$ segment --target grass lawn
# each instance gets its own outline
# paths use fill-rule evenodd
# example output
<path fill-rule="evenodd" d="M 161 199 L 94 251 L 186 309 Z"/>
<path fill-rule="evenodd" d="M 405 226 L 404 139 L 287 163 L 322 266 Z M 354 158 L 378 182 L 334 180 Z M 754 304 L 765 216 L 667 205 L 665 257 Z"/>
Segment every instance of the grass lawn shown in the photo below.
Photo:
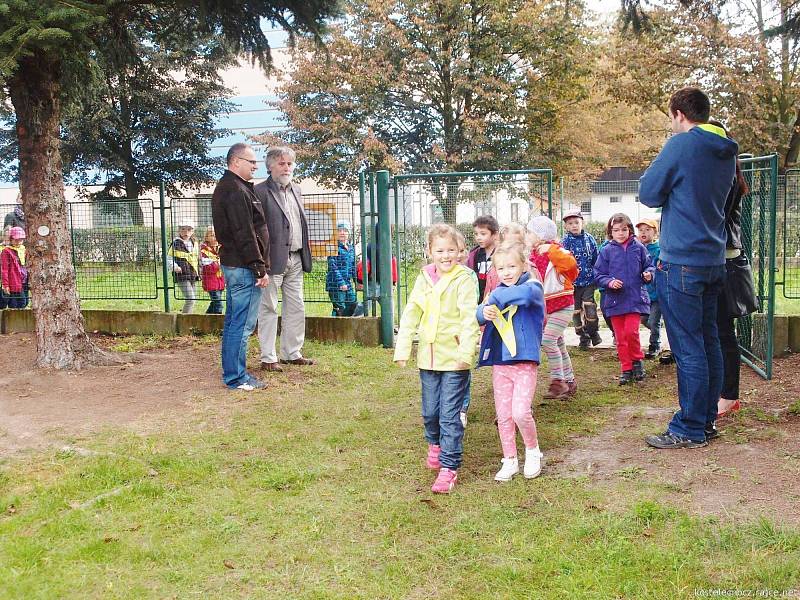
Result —
<path fill-rule="evenodd" d="M 800 588 L 800 531 L 779 527 L 754 513 L 748 521 L 691 516 L 670 500 L 673 489 L 622 472 L 609 486 L 597 487 L 587 477 L 562 477 L 546 462 L 541 478 L 498 484 L 491 480 L 500 458 L 487 369 L 477 370 L 459 485 L 450 497 L 430 494 L 433 475 L 423 467 L 424 444 L 419 416 L 417 370 L 391 367 L 389 350 L 309 343 L 309 354 L 320 360 L 312 370 L 294 370 L 272 379 L 269 390 L 250 394 L 220 391 L 216 397 L 193 396 L 191 413 L 179 419 L 164 419 L 148 434 L 117 428 L 74 442 L 90 452 L 50 450 L 0 462 L 0 598 L 648 598 L 694 598 L 696 589 L 785 590 Z M 576 436 L 598 432 L 614 409 L 639 401 L 607 383 L 618 366 L 609 352 L 592 361 L 584 354 L 576 357 L 577 373 L 587 373 L 577 400 L 534 405 L 544 458 Z M 654 387 L 647 401 L 669 406 L 670 393 Z"/>

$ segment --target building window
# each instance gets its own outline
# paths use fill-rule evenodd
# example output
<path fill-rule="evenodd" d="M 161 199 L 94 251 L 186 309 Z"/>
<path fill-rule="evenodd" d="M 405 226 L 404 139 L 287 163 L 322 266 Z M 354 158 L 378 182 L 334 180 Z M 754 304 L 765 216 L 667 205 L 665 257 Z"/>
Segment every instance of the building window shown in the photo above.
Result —
<path fill-rule="evenodd" d="M 610 196 L 609 198 L 609 202 L 612 203 L 620 203 L 621 199 L 620 196 Z"/>
<path fill-rule="evenodd" d="M 581 212 L 588 215 L 591 214 L 591 201 L 582 201 L 580 207 Z"/>
<path fill-rule="evenodd" d="M 511 221 L 518 222 L 519 220 L 519 204 L 517 203 L 512 203 L 511 206 Z"/>

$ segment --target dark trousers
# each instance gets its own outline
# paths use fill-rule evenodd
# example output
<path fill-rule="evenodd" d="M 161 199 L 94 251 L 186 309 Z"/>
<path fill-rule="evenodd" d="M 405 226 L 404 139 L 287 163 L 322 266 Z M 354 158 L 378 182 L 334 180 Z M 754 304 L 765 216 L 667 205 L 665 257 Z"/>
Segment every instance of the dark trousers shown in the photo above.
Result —
<path fill-rule="evenodd" d="M 725 292 L 718 296 L 717 325 L 723 360 L 723 383 L 720 397 L 729 400 L 739 399 L 739 385 L 741 357 L 735 327 L 735 319 L 729 315 L 728 305 Z"/>
<path fill-rule="evenodd" d="M 585 286 L 576 286 L 574 289 L 574 301 L 573 324 L 576 332 L 582 342 L 589 342 L 592 336 L 598 332 L 598 321 L 597 306 L 594 294 L 597 287 L 593 284 Z"/>
<path fill-rule="evenodd" d="M 356 291 L 351 289 L 346 291 L 332 291 L 328 293 L 333 307 L 331 316 L 346 317 L 355 316 L 358 305 Z"/>

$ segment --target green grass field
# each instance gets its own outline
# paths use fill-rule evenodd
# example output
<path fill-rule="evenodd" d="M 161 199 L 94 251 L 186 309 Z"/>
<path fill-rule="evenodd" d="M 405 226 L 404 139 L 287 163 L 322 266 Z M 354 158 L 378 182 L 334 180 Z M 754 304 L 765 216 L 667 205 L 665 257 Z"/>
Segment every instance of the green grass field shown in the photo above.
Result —
<path fill-rule="evenodd" d="M 388 350 L 352 346 L 307 344 L 320 363 L 303 378 L 272 379 L 272 389 L 248 395 L 191 398 L 192 410 L 179 424 L 165 419 L 157 431 L 141 435 L 117 427 L 77 443 L 93 454 L 50 450 L 2 462 L 0 471 L 0 598 L 61 598 L 545 598 L 634 598 L 663 599 L 694 598 L 696 589 L 789 590 L 800 587 L 800 533 L 753 514 L 747 521 L 691 516 L 669 498 L 675 489 L 623 474 L 602 487 L 584 477 L 561 478 L 547 464 L 541 478 L 498 485 L 490 479 L 500 459 L 486 369 L 477 372 L 460 485 L 450 497 L 434 496 L 428 491 L 433 476 L 421 465 L 424 448 L 419 416 L 417 370 L 393 368 Z M 608 353 L 598 360 L 576 357 L 578 373 L 593 371 L 575 402 L 552 402 L 535 410 L 545 457 L 577 436 L 599 431 L 613 409 L 638 401 L 606 383 L 617 363 Z M 656 389 L 649 402 L 669 403 Z M 135 338 L 124 343 L 127 350 L 138 348 Z"/>

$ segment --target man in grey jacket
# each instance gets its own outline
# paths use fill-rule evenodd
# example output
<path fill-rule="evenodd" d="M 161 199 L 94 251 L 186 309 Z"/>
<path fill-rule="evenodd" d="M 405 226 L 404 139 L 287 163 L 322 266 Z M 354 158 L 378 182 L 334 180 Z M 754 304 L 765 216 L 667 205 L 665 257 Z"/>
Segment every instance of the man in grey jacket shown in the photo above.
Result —
<path fill-rule="evenodd" d="M 269 149 L 266 156 L 266 164 L 270 175 L 267 180 L 255 186 L 255 192 L 262 204 L 269 232 L 269 258 L 271 266 L 269 283 L 262 296 L 258 322 L 258 333 L 261 350 L 261 368 L 268 371 L 282 371 L 279 361 L 284 364 L 311 365 L 314 361 L 301 355 L 305 332 L 305 316 L 303 292 L 303 272 L 311 272 L 312 266 L 308 224 L 304 209 L 300 187 L 291 181 L 295 165 L 295 152 L 287 146 L 277 146 Z M 278 291 L 280 287 L 283 302 L 281 326 L 280 358 L 275 353 L 278 319 Z"/>

